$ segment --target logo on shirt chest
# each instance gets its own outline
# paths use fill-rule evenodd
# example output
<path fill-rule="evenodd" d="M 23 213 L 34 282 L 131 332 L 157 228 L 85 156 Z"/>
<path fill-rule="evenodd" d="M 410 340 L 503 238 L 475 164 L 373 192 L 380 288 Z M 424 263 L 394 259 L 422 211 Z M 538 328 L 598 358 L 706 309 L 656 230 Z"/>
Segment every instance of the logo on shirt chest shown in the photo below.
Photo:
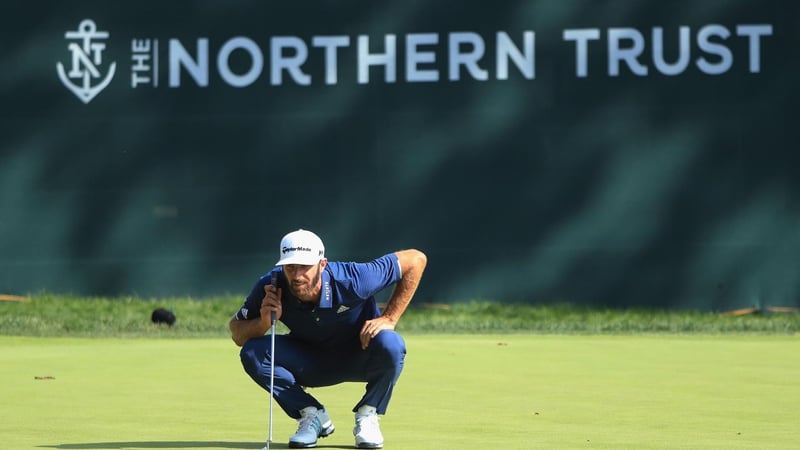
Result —
<path fill-rule="evenodd" d="M 336 313 L 339 314 L 343 313 L 349 310 L 350 309 L 348 306 L 344 305 L 339 305 L 341 306 L 337 309 Z"/>

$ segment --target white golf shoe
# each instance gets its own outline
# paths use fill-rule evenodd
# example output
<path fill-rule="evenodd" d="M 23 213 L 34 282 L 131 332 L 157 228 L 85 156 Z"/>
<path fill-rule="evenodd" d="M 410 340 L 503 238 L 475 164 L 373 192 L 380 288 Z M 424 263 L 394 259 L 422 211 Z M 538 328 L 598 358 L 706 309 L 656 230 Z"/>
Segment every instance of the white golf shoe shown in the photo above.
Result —
<path fill-rule="evenodd" d="M 379 419 L 375 407 L 364 405 L 355 413 L 355 426 L 353 432 L 355 439 L 355 444 L 356 448 L 367 449 L 379 449 L 383 448 L 384 440 L 379 425 Z"/>
<path fill-rule="evenodd" d="M 335 428 L 329 415 L 324 409 L 318 409 L 314 407 L 306 407 L 300 411 L 301 417 L 298 421 L 298 428 L 296 433 L 289 438 L 289 448 L 311 448 L 316 447 L 318 438 L 327 436 L 333 433 Z"/>

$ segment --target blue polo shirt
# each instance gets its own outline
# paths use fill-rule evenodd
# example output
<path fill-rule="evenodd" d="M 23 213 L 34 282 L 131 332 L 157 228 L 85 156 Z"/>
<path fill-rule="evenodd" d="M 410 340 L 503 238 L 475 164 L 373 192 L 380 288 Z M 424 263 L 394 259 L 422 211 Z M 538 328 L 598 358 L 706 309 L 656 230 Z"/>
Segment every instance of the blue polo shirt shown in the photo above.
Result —
<path fill-rule="evenodd" d="M 397 256 L 391 253 L 366 263 L 344 262 L 328 262 L 321 276 L 322 286 L 320 303 L 316 305 L 302 302 L 291 293 L 282 267 L 277 267 L 260 278 L 235 316 L 240 320 L 248 320 L 260 317 L 260 308 L 264 293 L 264 286 L 270 283 L 272 273 L 277 272 L 278 286 L 282 288 L 282 316 L 280 320 L 290 329 L 290 335 L 319 346 L 336 346 L 342 343 L 357 340 L 364 322 L 381 315 L 374 296 L 379 292 L 400 280 L 402 275 Z"/>

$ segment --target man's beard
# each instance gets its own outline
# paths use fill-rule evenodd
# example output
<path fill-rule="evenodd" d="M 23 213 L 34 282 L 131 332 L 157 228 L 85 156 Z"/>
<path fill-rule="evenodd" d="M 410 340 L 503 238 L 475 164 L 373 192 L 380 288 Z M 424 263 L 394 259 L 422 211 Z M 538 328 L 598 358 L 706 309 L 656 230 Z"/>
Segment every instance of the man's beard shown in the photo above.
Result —
<path fill-rule="evenodd" d="M 321 275 L 321 271 L 319 269 L 317 275 L 308 282 L 298 285 L 290 282 L 290 289 L 293 295 L 299 299 L 306 301 L 315 300 L 319 293 L 317 289 L 318 288 Z"/>

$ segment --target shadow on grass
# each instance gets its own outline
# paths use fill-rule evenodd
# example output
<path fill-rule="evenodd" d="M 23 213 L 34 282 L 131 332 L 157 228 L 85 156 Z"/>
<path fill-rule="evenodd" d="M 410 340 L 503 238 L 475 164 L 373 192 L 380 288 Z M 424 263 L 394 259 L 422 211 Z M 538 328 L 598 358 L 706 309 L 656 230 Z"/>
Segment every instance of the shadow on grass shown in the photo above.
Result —
<path fill-rule="evenodd" d="M 265 442 L 257 443 L 248 442 L 192 441 L 144 441 L 134 442 L 104 442 L 82 443 L 59 444 L 53 445 L 40 445 L 39 448 L 69 449 L 79 450 L 82 449 L 102 449 L 106 450 L 115 449 L 135 449 L 139 448 L 150 449 L 184 449 L 201 448 L 244 449 L 259 449 L 265 447 Z M 321 443 L 315 448 L 320 449 L 328 448 L 349 449 L 354 447 L 345 445 L 325 445 Z M 289 449 L 288 444 L 284 443 L 272 443 L 269 449 Z"/>

